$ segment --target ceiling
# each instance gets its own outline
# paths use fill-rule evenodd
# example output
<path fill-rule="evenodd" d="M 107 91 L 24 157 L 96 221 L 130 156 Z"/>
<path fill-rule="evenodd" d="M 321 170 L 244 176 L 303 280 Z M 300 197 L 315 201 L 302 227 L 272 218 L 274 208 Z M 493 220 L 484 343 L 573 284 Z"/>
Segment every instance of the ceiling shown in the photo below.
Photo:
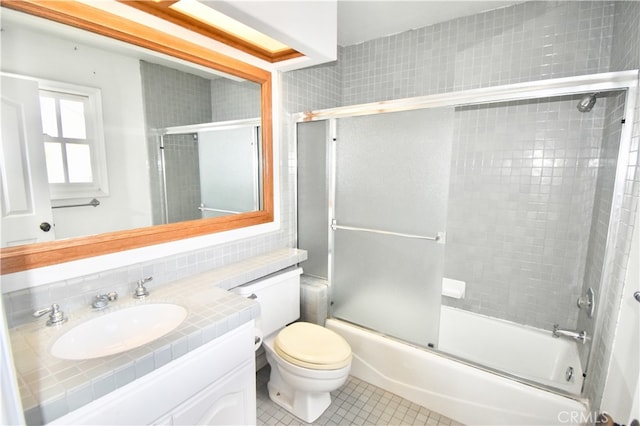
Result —
<path fill-rule="evenodd" d="M 509 0 L 486 1 L 480 0 L 473 1 L 451 0 L 447 1 L 423 0 L 404 1 L 390 0 L 338 0 L 338 45 L 347 46 L 382 37 L 430 25 L 503 7 L 522 2 Z"/>

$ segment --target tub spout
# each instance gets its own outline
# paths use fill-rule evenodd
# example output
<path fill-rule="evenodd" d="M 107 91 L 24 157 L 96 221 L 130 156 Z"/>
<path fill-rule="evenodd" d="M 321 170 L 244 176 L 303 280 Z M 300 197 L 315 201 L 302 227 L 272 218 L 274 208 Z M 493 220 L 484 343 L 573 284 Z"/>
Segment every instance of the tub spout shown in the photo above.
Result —
<path fill-rule="evenodd" d="M 588 339 L 586 331 L 576 331 L 560 329 L 558 324 L 554 324 L 553 329 L 552 335 L 554 338 L 558 338 L 562 336 L 572 338 L 584 344 L 585 344 Z"/>

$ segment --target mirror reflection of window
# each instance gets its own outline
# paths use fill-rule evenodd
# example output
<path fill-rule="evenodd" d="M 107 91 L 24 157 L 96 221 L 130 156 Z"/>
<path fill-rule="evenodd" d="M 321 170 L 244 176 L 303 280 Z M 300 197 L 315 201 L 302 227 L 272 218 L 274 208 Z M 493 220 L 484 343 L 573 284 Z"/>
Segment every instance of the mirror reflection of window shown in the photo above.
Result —
<path fill-rule="evenodd" d="M 40 82 L 39 99 L 46 167 L 52 200 L 56 200 L 91 196 L 96 197 L 108 195 L 106 180 L 107 165 L 105 160 L 101 117 L 97 112 L 101 110 L 99 90 L 77 86 L 71 87 L 67 83 Z"/>
<path fill-rule="evenodd" d="M 88 101 L 87 97 L 70 94 L 40 90 L 41 115 L 48 177 L 49 183 L 88 183 L 93 181 L 93 176 L 91 162 L 91 140 L 87 139 L 85 109 L 85 105 Z"/>

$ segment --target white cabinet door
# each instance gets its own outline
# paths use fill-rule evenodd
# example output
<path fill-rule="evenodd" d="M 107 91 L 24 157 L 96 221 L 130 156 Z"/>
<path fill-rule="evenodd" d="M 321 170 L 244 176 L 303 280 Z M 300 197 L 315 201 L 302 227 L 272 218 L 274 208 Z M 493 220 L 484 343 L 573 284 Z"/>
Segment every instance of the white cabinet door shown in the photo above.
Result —
<path fill-rule="evenodd" d="M 55 236 L 48 184 L 40 115 L 38 84 L 34 81 L 10 77 L 2 76 L 0 159 L 0 202 L 2 214 L 2 239 L 1 246 L 4 247 L 55 240 Z"/>
<path fill-rule="evenodd" d="M 131 425 L 154 424 L 161 425 L 184 424 L 228 424 L 256 424 L 254 321 L 250 321 L 171 362 L 94 401 L 50 422 L 56 425 Z"/>
<path fill-rule="evenodd" d="M 247 425 L 255 424 L 256 419 L 255 412 L 255 369 L 253 363 L 247 361 L 245 365 L 203 390 L 168 414 L 154 423 L 156 425 Z"/>

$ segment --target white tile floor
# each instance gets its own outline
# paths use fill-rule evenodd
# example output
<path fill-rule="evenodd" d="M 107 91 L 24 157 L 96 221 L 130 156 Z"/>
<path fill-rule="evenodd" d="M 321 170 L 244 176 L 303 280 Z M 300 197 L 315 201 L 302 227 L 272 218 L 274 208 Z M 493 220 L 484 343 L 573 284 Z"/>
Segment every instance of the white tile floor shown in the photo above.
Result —
<path fill-rule="evenodd" d="M 312 425 L 419 425 L 442 426 L 459 426 L 460 424 L 452 420 L 370 384 L 350 376 L 345 384 L 340 388 L 332 393 L 332 404 Z M 256 377 L 257 385 L 257 424 L 270 426 L 291 425 L 310 425 L 287 412 L 269 399 L 267 387 L 270 370 L 268 364 L 258 372 Z"/>

